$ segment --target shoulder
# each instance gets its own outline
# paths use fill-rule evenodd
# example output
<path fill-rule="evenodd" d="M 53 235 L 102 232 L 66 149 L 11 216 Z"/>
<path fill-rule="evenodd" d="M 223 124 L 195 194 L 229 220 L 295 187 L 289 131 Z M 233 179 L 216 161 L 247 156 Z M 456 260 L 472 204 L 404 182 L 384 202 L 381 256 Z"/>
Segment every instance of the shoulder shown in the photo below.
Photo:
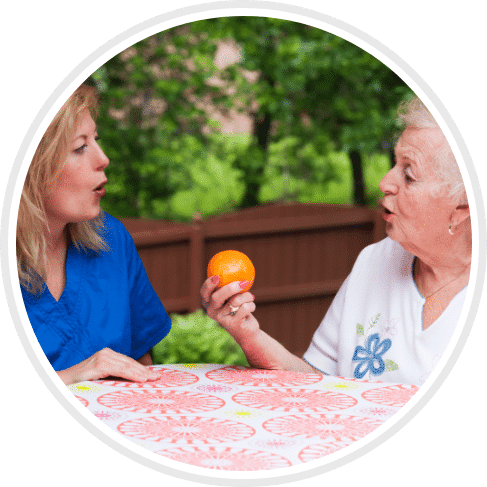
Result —
<path fill-rule="evenodd" d="M 111 231 L 118 231 L 122 230 L 122 229 L 126 231 L 124 226 L 123 226 L 122 222 L 113 216 L 103 211 L 101 217 L 102 215 L 103 226 L 106 230 Z"/>
<path fill-rule="evenodd" d="M 394 260 L 412 257 L 400 244 L 386 236 L 383 240 L 365 247 L 361 252 L 357 260 L 378 260 L 382 261 L 390 259 L 394 259 Z"/>
<path fill-rule="evenodd" d="M 127 240 L 132 241 L 132 238 L 122 222 L 113 216 L 107 213 L 103 212 L 102 216 L 103 226 L 103 236 L 109 240 Z"/>
<path fill-rule="evenodd" d="M 408 252 L 398 243 L 387 237 L 382 240 L 366 247 L 362 250 L 357 259 L 354 266 L 355 271 L 361 270 L 368 274 L 372 272 L 380 274 L 384 273 L 389 274 L 401 275 L 405 276 L 409 275 L 414 256 Z"/>
<path fill-rule="evenodd" d="M 95 257 L 104 259 L 109 258 L 119 258 L 125 255 L 131 255 L 135 249 L 135 245 L 132 237 L 125 227 L 122 222 L 110 214 L 103 212 L 101 215 L 101 226 L 97 229 L 106 246 L 101 252 L 93 251 L 87 251 L 86 253 L 88 257 Z"/>

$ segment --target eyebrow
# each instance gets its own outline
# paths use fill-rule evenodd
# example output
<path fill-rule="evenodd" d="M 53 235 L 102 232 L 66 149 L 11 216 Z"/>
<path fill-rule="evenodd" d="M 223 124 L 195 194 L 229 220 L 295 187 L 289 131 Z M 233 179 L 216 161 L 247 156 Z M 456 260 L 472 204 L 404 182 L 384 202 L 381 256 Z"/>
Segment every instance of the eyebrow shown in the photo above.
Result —
<path fill-rule="evenodd" d="M 89 136 L 87 134 L 83 133 L 84 134 L 75 135 L 73 142 L 77 141 L 76 140 L 81 138 L 82 139 L 86 140 Z M 95 124 L 94 133 L 97 133 L 98 129 L 98 128 Z"/>
<path fill-rule="evenodd" d="M 399 157 L 407 158 L 417 165 L 417 163 L 414 158 L 415 154 L 410 148 L 400 149 L 402 148 L 397 149 L 397 147 L 394 153 L 394 154 L 396 158 Z"/>

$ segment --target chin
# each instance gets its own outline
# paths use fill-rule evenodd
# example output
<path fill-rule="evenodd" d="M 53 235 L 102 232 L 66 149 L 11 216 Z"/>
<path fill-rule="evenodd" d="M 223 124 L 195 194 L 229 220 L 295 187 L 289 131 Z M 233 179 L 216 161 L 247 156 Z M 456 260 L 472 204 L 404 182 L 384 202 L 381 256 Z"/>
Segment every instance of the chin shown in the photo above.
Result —
<path fill-rule="evenodd" d="M 93 209 L 93 211 L 88 214 L 90 215 L 88 219 L 90 220 L 95 218 L 99 215 L 101 211 L 101 207 L 99 206 L 97 206 L 97 207 Z"/>
<path fill-rule="evenodd" d="M 393 227 L 391 226 L 393 225 L 389 226 L 386 225 L 386 229 L 385 230 L 387 237 L 403 246 L 404 241 L 404 237 L 401 233 L 395 232 Z"/>
<path fill-rule="evenodd" d="M 87 213 L 83 215 L 79 215 L 79 217 L 75 219 L 72 220 L 72 223 L 80 223 L 92 220 L 96 218 L 100 215 L 101 211 L 100 209 L 97 211 L 95 211 Z"/>

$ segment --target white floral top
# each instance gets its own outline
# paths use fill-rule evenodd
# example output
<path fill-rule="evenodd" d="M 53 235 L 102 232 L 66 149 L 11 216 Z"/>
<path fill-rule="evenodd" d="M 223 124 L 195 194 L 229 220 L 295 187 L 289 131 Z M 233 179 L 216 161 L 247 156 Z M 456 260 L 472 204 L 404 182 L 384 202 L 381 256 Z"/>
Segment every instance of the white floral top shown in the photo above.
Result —
<path fill-rule="evenodd" d="M 422 385 L 430 374 L 448 345 L 460 316 L 465 299 L 467 286 L 457 294 L 439 318 L 424 331 L 422 325 L 422 311 L 425 300 L 418 291 L 412 276 L 412 266 L 414 257 L 393 240 L 386 238 L 378 243 L 366 247 L 358 257 L 350 274 L 341 287 L 327 313 L 314 335 L 309 348 L 303 358 L 314 367 L 330 375 L 353 378 Z"/>

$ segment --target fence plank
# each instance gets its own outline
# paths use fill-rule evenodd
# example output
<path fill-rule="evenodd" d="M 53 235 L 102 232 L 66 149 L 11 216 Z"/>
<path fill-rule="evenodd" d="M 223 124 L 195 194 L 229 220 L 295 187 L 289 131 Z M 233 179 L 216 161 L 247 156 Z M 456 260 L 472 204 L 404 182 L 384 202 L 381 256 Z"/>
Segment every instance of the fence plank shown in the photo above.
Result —
<path fill-rule="evenodd" d="M 277 302 L 294 300 L 304 298 L 308 298 L 320 296 L 332 295 L 336 294 L 344 279 L 340 278 L 338 279 L 331 279 L 326 281 L 310 283 L 271 287 L 259 289 L 257 303 Z"/>
<path fill-rule="evenodd" d="M 193 312 L 201 308 L 201 304 L 200 289 L 205 277 L 204 254 L 204 233 L 200 224 L 194 223 L 191 227 L 190 256 L 190 310 Z"/>
<path fill-rule="evenodd" d="M 351 213 L 347 215 L 337 215 L 331 214 L 296 217 L 284 217 L 280 219 L 274 219 L 239 221 L 232 222 L 228 220 L 223 226 L 221 222 L 207 222 L 205 229 L 206 237 L 211 238 L 229 236 L 239 236 L 266 235 L 274 233 L 285 233 L 293 231 L 298 232 L 302 231 L 324 229 L 329 230 L 340 227 L 349 227 L 358 225 L 369 224 L 373 225 L 375 223 L 371 213 L 365 214 Z"/>

